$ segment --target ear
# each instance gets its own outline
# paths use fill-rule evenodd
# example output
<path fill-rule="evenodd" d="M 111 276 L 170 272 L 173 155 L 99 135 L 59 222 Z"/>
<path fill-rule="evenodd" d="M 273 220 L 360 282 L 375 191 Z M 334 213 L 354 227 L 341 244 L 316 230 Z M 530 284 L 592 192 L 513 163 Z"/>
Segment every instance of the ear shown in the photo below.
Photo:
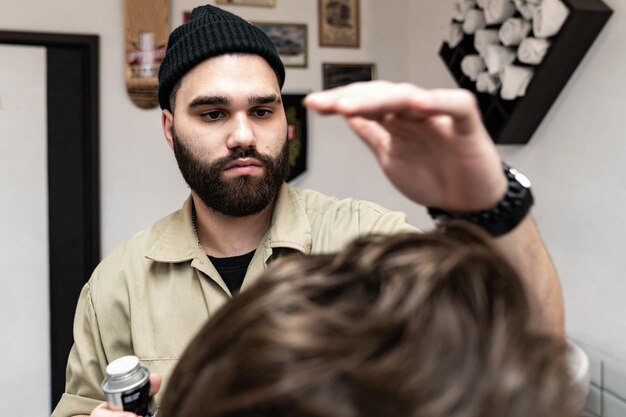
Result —
<path fill-rule="evenodd" d="M 170 148 L 173 150 L 173 115 L 168 109 L 162 109 L 162 128 L 167 142 Z"/>

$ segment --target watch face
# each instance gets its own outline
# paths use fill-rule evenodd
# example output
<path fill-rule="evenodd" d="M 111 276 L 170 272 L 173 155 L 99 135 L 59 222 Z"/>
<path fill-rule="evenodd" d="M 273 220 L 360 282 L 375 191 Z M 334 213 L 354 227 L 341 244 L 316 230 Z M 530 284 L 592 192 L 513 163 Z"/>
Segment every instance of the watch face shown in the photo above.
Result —
<path fill-rule="evenodd" d="M 526 188 L 530 188 L 531 187 L 531 183 L 529 179 L 525 175 L 513 168 L 510 168 L 510 171 L 513 175 L 516 181 Z"/>

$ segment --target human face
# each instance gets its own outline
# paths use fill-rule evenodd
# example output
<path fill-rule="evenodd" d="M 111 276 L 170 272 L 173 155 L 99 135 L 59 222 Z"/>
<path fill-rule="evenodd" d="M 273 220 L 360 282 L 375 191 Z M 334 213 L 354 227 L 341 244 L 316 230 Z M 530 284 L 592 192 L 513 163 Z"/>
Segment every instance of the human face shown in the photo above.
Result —
<path fill-rule="evenodd" d="M 234 54 L 210 58 L 192 69 L 183 79 L 176 96 L 174 113 L 163 110 L 163 125 L 165 134 L 175 154 L 182 173 L 191 188 L 209 208 L 230 216 L 244 216 L 258 213 L 273 201 L 288 172 L 287 125 L 280 94 L 280 89 L 274 72 L 264 59 L 255 55 Z"/>
<path fill-rule="evenodd" d="M 289 147 L 286 140 L 280 153 L 274 158 L 258 153 L 253 149 L 237 149 L 232 154 L 209 163 L 203 163 L 194 156 L 174 131 L 174 151 L 181 173 L 192 190 L 198 195 L 205 205 L 222 214 L 234 217 L 243 217 L 259 213 L 273 201 L 286 177 L 289 169 L 288 156 Z M 230 178 L 224 178 L 221 173 L 230 166 L 249 159 L 253 159 L 264 169 L 265 175 L 258 177 L 244 174 Z"/>

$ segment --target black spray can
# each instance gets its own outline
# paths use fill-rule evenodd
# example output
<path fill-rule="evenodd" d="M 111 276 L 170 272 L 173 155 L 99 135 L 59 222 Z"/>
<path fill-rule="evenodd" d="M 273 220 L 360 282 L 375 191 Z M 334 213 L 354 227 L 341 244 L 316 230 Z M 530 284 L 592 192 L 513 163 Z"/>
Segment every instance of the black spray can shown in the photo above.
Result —
<path fill-rule="evenodd" d="M 150 394 L 150 388 L 149 373 L 148 369 L 142 366 L 136 356 L 124 356 L 113 361 L 107 366 L 106 371 L 107 375 L 101 385 L 106 401 L 110 409 L 118 411 L 128 411 L 133 412 L 139 416 L 151 417 L 155 416 L 155 409 L 153 397 Z"/>

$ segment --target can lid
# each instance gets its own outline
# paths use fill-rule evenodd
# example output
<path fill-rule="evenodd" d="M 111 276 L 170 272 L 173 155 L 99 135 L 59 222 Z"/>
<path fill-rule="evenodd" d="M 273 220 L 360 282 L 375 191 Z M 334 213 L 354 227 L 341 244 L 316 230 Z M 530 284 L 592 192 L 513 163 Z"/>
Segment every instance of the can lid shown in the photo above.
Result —
<path fill-rule="evenodd" d="M 117 359 L 108 364 L 106 368 L 106 371 L 109 376 L 115 377 L 124 375 L 135 369 L 139 367 L 139 359 L 135 356 L 129 355 L 131 356 L 124 356 Z"/>

